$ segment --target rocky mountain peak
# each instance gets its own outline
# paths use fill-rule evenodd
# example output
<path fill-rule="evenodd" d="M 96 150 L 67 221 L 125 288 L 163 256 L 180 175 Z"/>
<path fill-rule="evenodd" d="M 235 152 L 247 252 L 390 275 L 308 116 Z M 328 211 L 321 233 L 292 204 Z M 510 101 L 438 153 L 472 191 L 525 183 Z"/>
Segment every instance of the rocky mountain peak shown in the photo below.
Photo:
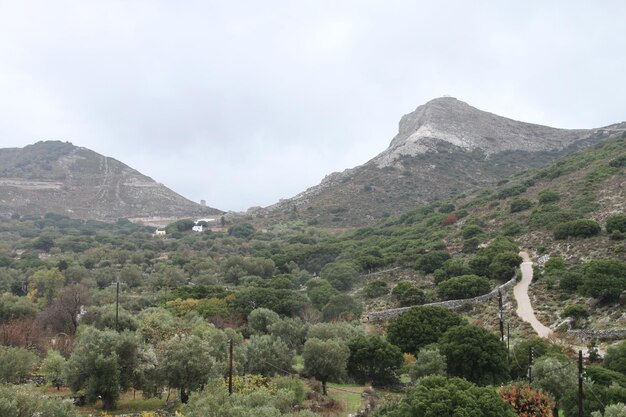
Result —
<path fill-rule="evenodd" d="M 442 97 L 430 101 L 420 106 L 413 112 L 403 116 L 400 121 L 398 134 L 394 137 L 388 149 L 373 160 L 380 167 L 391 166 L 403 156 L 414 156 L 436 150 L 438 143 L 444 142 L 466 151 L 479 150 L 488 155 L 510 150 L 535 151 L 563 149 L 578 139 L 583 131 L 560 129 L 517 121 L 480 110 L 452 97 Z"/>

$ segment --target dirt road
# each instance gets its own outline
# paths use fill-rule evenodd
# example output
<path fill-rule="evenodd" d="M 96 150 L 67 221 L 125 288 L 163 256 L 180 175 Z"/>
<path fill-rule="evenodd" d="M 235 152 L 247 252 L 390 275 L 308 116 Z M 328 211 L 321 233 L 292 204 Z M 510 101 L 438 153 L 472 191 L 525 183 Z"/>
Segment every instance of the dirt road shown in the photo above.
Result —
<path fill-rule="evenodd" d="M 535 316 L 528 294 L 528 289 L 533 277 L 532 262 L 527 252 L 520 252 L 519 254 L 523 259 L 521 266 L 522 278 L 518 284 L 514 288 L 514 296 L 518 306 L 516 312 L 519 317 L 530 324 L 538 335 L 543 338 L 547 338 L 553 333 L 551 329 L 542 324 Z"/>

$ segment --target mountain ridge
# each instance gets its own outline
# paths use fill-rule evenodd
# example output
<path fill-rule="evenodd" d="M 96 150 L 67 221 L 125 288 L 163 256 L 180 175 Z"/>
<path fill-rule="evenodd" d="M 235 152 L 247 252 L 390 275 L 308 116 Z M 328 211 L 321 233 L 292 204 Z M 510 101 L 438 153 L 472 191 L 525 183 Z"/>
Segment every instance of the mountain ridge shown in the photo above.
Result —
<path fill-rule="evenodd" d="M 310 223 L 341 226 L 361 226 L 391 214 L 396 214 L 413 206 L 446 197 L 497 181 L 509 175 L 550 162 L 560 157 L 600 142 L 614 134 L 626 130 L 626 122 L 593 129 L 561 129 L 517 121 L 480 110 L 452 97 L 432 99 L 401 118 L 397 134 L 386 149 L 373 158 L 361 165 L 327 175 L 320 183 L 290 198 L 284 199 L 265 208 L 248 209 L 247 215 L 262 224 L 299 219 Z"/>
<path fill-rule="evenodd" d="M 68 142 L 54 141 L 41 141 L 23 148 L 0 148 L 0 214 L 29 214 L 40 215 L 50 211 L 75 217 L 102 220 L 116 220 L 120 218 L 132 218 L 140 221 L 145 218 L 180 217 L 195 215 L 215 215 L 223 212 L 195 203 L 179 195 L 170 189 L 116 159 L 99 154 L 87 148 L 76 146 Z"/>

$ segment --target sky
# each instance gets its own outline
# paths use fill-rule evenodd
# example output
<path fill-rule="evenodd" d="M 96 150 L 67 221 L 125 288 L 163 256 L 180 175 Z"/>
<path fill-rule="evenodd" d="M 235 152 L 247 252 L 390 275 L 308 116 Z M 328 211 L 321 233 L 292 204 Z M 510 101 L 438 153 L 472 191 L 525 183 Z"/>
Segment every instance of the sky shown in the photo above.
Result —
<path fill-rule="evenodd" d="M 267 206 L 319 183 L 327 174 L 360 165 L 386 149 L 397 130 L 400 117 L 433 98 L 449 94 L 480 109 L 522 121 L 566 128 L 599 127 L 626 120 L 626 1 L 518 1 L 282 0 L 175 1 L 171 0 L 92 0 L 62 1 L 0 0 L 0 147 L 20 147 L 42 140 L 63 140 L 118 159 L 186 197 L 223 210 L 241 211 L 253 206 Z"/>

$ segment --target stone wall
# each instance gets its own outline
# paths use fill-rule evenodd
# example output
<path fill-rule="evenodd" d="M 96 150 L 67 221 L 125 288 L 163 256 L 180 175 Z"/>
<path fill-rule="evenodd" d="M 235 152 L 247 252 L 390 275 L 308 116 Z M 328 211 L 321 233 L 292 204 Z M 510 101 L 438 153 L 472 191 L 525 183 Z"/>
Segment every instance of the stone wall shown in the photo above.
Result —
<path fill-rule="evenodd" d="M 626 338 L 626 329 L 609 329 L 603 330 L 583 329 L 578 330 L 568 330 L 567 334 L 575 336 L 582 340 L 607 339 L 619 339 Z"/>
<path fill-rule="evenodd" d="M 496 288 L 489 293 L 477 297 L 458 300 L 451 300 L 433 303 L 425 304 L 422 306 L 436 306 L 452 310 L 457 310 L 466 305 L 480 303 L 492 299 L 497 298 L 500 291 L 505 294 L 508 289 L 514 286 L 517 280 L 517 273 L 509 281 Z M 377 321 L 385 321 L 399 315 L 413 307 L 402 307 L 404 308 L 399 308 L 377 311 L 373 311 L 364 316 L 364 321 L 374 322 Z"/>

